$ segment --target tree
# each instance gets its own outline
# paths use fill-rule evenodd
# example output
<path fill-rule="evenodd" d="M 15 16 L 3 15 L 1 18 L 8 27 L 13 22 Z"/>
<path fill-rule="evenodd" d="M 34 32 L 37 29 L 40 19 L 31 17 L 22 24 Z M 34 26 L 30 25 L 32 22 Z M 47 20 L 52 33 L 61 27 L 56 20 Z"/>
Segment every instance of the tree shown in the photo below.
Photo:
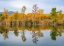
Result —
<path fill-rule="evenodd" d="M 2 14 L 0 14 L 0 21 L 2 21 Z"/>
<path fill-rule="evenodd" d="M 62 14 L 62 10 L 60 10 L 58 12 L 60 16 Z"/>
<path fill-rule="evenodd" d="M 35 4 L 34 3 L 32 13 L 34 14 L 32 15 L 33 27 L 36 23 L 35 22 L 36 18 L 35 20 L 36 13 L 38 9 L 37 4 Z"/>
<path fill-rule="evenodd" d="M 59 18 L 62 19 L 63 18 L 62 11 L 63 10 L 59 10 L 58 13 Z"/>
<path fill-rule="evenodd" d="M 17 20 L 18 18 L 18 12 L 17 10 L 14 14 L 14 19 Z"/>
<path fill-rule="evenodd" d="M 4 36 L 4 40 L 8 38 L 8 29 L 4 29 L 3 36 Z"/>
<path fill-rule="evenodd" d="M 17 24 L 18 16 L 18 12 L 17 10 L 14 14 L 14 26 L 18 25 Z"/>
<path fill-rule="evenodd" d="M 40 31 L 38 31 L 37 34 L 38 37 L 41 38 L 39 37 L 44 37 L 44 34 Z"/>
<path fill-rule="evenodd" d="M 44 10 L 42 9 L 38 9 L 37 13 L 39 14 L 43 14 L 44 12 Z"/>
<path fill-rule="evenodd" d="M 21 14 L 23 14 L 23 19 L 25 19 L 24 13 L 25 15 L 26 6 L 23 6 L 22 9 Z"/>
<path fill-rule="evenodd" d="M 8 17 L 8 10 L 6 9 L 4 9 L 3 15 L 6 20 Z"/>
<path fill-rule="evenodd" d="M 62 10 L 59 10 L 58 13 L 58 19 L 57 20 L 58 24 L 63 24 L 63 19 Z"/>
<path fill-rule="evenodd" d="M 52 8 L 51 12 L 50 15 L 51 13 L 51 18 L 53 21 L 53 23 L 57 21 L 57 13 L 59 12 L 56 12 L 56 8 Z"/>
<path fill-rule="evenodd" d="M 26 6 L 23 6 L 22 9 L 21 14 L 23 14 L 22 17 L 23 15 L 22 22 L 23 20 L 22 24 L 24 27 L 25 23 L 25 14 Z"/>
<path fill-rule="evenodd" d="M 35 16 L 38 9 L 37 4 L 34 4 L 33 7 L 32 14 L 33 12 L 33 17 L 31 18 L 35 19 Z"/>

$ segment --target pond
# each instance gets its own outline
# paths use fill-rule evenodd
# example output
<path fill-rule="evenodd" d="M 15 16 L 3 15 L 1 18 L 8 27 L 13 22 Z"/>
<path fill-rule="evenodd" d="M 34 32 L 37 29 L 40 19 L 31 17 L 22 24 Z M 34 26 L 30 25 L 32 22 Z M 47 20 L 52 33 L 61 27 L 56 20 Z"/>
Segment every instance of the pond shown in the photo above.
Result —
<path fill-rule="evenodd" d="M 11 27 L 4 26 L 0 27 L 0 46 L 64 46 L 64 27 L 62 26 L 55 26 L 57 27 L 51 26 L 42 26 L 28 27 L 23 27 L 22 26 L 20 27 L 15 26 L 17 27 Z"/>

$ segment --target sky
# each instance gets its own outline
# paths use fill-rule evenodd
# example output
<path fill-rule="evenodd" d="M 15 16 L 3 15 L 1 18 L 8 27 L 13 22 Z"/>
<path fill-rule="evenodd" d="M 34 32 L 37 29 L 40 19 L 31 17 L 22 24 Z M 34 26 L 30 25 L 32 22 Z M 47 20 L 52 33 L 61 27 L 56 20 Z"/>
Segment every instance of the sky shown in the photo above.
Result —
<path fill-rule="evenodd" d="M 0 11 L 1 13 L 4 9 L 4 8 L 9 10 L 10 11 L 16 11 L 21 12 L 22 6 L 26 6 L 27 10 L 26 8 L 26 13 L 28 13 L 32 12 L 32 9 L 34 8 L 32 8 L 34 4 L 38 4 L 37 5 L 39 9 L 43 9 L 45 14 L 46 12 L 47 14 L 50 13 L 52 8 L 56 7 L 57 9 L 57 11 L 62 10 L 64 14 L 64 0 L 0 0 Z"/>

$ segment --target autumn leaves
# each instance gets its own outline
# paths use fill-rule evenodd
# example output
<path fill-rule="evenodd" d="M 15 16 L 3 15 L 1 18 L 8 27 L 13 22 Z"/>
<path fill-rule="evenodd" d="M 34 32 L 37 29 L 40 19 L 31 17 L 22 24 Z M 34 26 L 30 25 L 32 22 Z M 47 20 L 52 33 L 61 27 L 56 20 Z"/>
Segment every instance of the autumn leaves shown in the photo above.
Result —
<path fill-rule="evenodd" d="M 27 26 L 26 22 L 27 22 L 29 26 L 29 23 L 31 25 L 63 25 L 64 23 L 64 14 L 62 14 L 62 10 L 58 11 L 56 11 L 56 8 L 52 8 L 51 13 L 49 14 L 44 14 L 44 10 L 43 9 L 39 9 L 36 3 L 35 5 L 33 5 L 32 9 L 33 7 L 33 9 L 31 13 L 29 13 L 25 14 L 26 8 L 26 6 L 23 6 L 20 14 L 18 11 L 17 11 L 12 14 L 8 14 L 8 10 L 4 9 L 3 13 L 1 14 L 0 15 L 0 25 L 2 22 L 9 23 L 10 23 L 12 21 L 13 24 L 15 20 L 16 23 L 20 23 L 19 22 L 23 25 L 25 25 L 26 24 Z M 37 24 L 37 23 L 38 23 L 39 24 Z M 10 25 L 11 24 L 9 24 L 9 25 Z"/>

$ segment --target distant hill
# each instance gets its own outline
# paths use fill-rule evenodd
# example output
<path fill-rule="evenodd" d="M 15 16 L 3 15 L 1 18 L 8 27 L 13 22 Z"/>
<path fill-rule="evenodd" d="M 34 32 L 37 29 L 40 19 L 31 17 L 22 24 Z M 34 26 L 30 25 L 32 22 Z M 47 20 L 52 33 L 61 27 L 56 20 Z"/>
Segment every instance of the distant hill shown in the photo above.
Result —
<path fill-rule="evenodd" d="M 3 13 L 1 12 L 0 12 L 1 15 Z"/>
<path fill-rule="evenodd" d="M 13 11 L 9 11 L 8 14 L 10 14 L 15 13 Z M 3 12 L 0 12 L 1 15 Z"/>
<path fill-rule="evenodd" d="M 9 11 L 8 14 L 10 14 L 15 13 L 13 11 Z"/>

